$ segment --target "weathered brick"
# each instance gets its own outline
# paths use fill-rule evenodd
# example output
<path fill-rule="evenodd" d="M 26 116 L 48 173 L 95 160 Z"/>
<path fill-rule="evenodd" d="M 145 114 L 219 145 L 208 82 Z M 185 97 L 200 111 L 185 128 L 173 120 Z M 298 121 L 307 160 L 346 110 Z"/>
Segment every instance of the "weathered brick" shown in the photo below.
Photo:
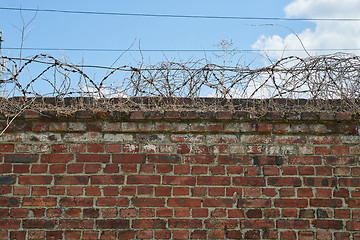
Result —
<path fill-rule="evenodd" d="M 96 203 L 97 206 L 109 207 L 113 206 L 114 207 L 128 207 L 129 205 L 129 200 L 126 198 L 119 197 L 113 198 L 108 197 L 104 198 L 98 198 L 97 202 Z"/>
<path fill-rule="evenodd" d="M 154 175 L 131 175 L 127 177 L 127 184 L 160 184 L 160 176 Z"/>
<path fill-rule="evenodd" d="M 233 177 L 233 184 L 239 186 L 265 186 L 265 179 L 262 177 L 249 177 L 245 176 L 247 177 Z"/>
<path fill-rule="evenodd" d="M 38 159 L 38 155 L 36 154 L 8 154 L 6 155 L 5 156 L 5 162 L 12 163 L 32 163 L 37 161 Z"/>
<path fill-rule="evenodd" d="M 55 220 L 31 219 L 25 219 L 27 220 L 23 220 L 23 227 L 27 229 L 37 228 L 41 229 L 45 228 L 49 229 L 53 229 L 55 227 L 56 223 L 56 221 Z"/>
<path fill-rule="evenodd" d="M 198 219 L 169 219 L 168 223 L 168 227 L 171 228 L 185 228 L 194 229 L 198 228 L 198 229 L 202 227 L 202 221 Z"/>
<path fill-rule="evenodd" d="M 99 229 L 128 229 L 130 226 L 129 220 L 119 219 L 106 219 L 102 220 L 96 220 L 96 227 Z"/>
<path fill-rule="evenodd" d="M 78 154 L 76 158 L 76 161 L 79 162 L 95 162 L 106 163 L 110 162 L 110 155 L 106 154 Z"/>
<path fill-rule="evenodd" d="M 165 199 L 161 198 L 133 198 L 132 200 L 132 204 L 136 207 L 165 207 Z"/>
<path fill-rule="evenodd" d="M 14 184 L 16 180 L 15 176 L 0 176 L 0 185 L 9 185 Z"/>
<path fill-rule="evenodd" d="M 132 221 L 132 227 L 136 229 L 142 229 L 146 228 L 155 229 L 165 229 L 166 227 L 166 221 L 165 221 L 162 219 L 136 219 Z"/>
<path fill-rule="evenodd" d="M 201 199 L 183 198 L 169 198 L 167 203 L 168 207 L 201 207 Z"/>
<path fill-rule="evenodd" d="M 176 155 L 166 154 L 167 155 L 162 154 L 160 155 L 149 155 L 149 162 L 154 163 L 180 163 L 181 161 L 181 160 L 180 156 Z"/>
<path fill-rule="evenodd" d="M 142 154 L 113 154 L 112 157 L 112 162 L 115 163 L 145 163 L 146 159 L 146 155 Z"/>
<path fill-rule="evenodd" d="M 87 185 L 89 181 L 89 177 L 85 176 L 55 176 L 55 184 L 58 185 Z"/>

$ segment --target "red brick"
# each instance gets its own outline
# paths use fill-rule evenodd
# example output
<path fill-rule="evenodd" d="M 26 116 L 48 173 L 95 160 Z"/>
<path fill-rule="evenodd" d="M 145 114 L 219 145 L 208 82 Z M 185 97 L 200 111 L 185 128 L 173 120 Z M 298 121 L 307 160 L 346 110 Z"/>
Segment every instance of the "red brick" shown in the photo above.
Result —
<path fill-rule="evenodd" d="M 0 152 L 4 153 L 5 152 L 14 152 L 14 144 L 9 144 L 1 143 L 0 146 Z"/>
<path fill-rule="evenodd" d="M 110 160 L 110 155 L 106 154 L 78 154 L 76 158 L 76 161 L 79 162 L 93 162 L 108 163 Z"/>
<path fill-rule="evenodd" d="M 206 166 L 192 166 L 191 174 L 193 175 L 206 174 L 208 173 L 208 167 Z"/>
<path fill-rule="evenodd" d="M 175 165 L 174 168 L 174 174 L 179 174 L 179 175 L 183 174 L 183 175 L 191 173 L 190 172 L 190 165 Z"/>
<path fill-rule="evenodd" d="M 155 217 L 155 209 L 151 208 L 140 208 L 139 211 L 139 217 L 142 218 L 148 218 Z"/>
<path fill-rule="evenodd" d="M 30 176 L 19 176 L 18 178 L 19 184 L 26 185 L 47 185 L 51 183 L 52 181 L 52 176 L 47 176 L 34 175 Z"/>
<path fill-rule="evenodd" d="M 11 231 L 10 234 L 10 239 L 23 240 L 27 239 L 26 238 L 26 231 Z M 0 238 L 1 239 L 8 239 L 6 238 Z"/>
<path fill-rule="evenodd" d="M 153 164 L 141 164 L 140 169 L 140 173 L 155 173 L 155 165 Z"/>
<path fill-rule="evenodd" d="M 188 196 L 190 192 L 190 191 L 189 187 L 173 187 L 173 195 L 176 196 Z"/>
<path fill-rule="evenodd" d="M 111 197 L 107 197 L 103 198 L 98 198 L 97 202 L 96 203 L 97 206 L 104 206 L 111 207 L 109 206 L 125 207 L 129 206 L 129 199 L 123 197 L 109 198 Z"/>
<path fill-rule="evenodd" d="M 166 223 L 164 220 L 160 219 L 136 219 L 132 221 L 132 228 L 139 229 L 147 228 L 154 229 L 165 229 L 166 227 Z"/>
<path fill-rule="evenodd" d="M 229 239 L 243 239 L 242 231 L 238 230 L 227 230 L 226 233 L 226 237 Z"/>
<path fill-rule="evenodd" d="M 23 221 L 23 227 L 26 229 L 33 228 L 37 228 L 41 229 L 45 228 L 52 229 L 55 227 L 56 223 L 56 221 L 54 220 L 48 220 L 36 219 L 32 219 L 30 220 L 26 219 L 24 220 Z"/>
<path fill-rule="evenodd" d="M 13 194 L 16 195 L 30 195 L 30 187 L 28 186 L 14 186 L 13 189 Z M 1 180 L 1 176 L 0 178 Z"/>
<path fill-rule="evenodd" d="M 149 155 L 149 162 L 154 163 L 180 163 L 181 161 L 181 160 L 180 156 L 176 155 L 168 154 L 164 154 L 160 155 Z"/>
<path fill-rule="evenodd" d="M 156 165 L 156 169 L 157 173 L 168 173 L 172 172 L 173 168 L 173 166 L 171 165 L 166 164 L 162 164 L 160 165 Z"/>
<path fill-rule="evenodd" d="M 246 212 L 246 216 L 249 218 L 262 218 L 262 210 L 260 209 L 252 209 L 250 210 L 249 210 Z"/>
<path fill-rule="evenodd" d="M 54 165 L 50 165 L 49 172 L 53 174 L 58 174 L 65 173 L 66 169 L 66 165 L 64 164 L 56 164 Z"/>
<path fill-rule="evenodd" d="M 157 207 L 156 212 L 157 217 L 172 217 L 173 215 L 173 209 L 171 208 L 158 208 Z"/>
<path fill-rule="evenodd" d="M 197 184 L 200 185 L 223 186 L 225 186 L 230 185 L 231 181 L 231 178 L 229 177 L 224 177 L 206 176 L 198 176 L 197 179 Z"/>
<path fill-rule="evenodd" d="M 245 233 L 244 235 L 245 239 L 260 239 L 260 231 L 258 230 L 250 230 L 246 232 Z"/>
<path fill-rule="evenodd" d="M 154 187 L 152 186 L 137 186 L 137 191 L 138 195 L 153 195 L 154 191 Z"/>
<path fill-rule="evenodd" d="M 300 178 L 282 177 L 272 177 L 268 178 L 268 184 L 272 186 L 289 186 L 298 187 L 302 185 L 301 179 Z"/>
<path fill-rule="evenodd" d="M 22 205 L 25 206 L 42 206 L 46 207 L 55 206 L 57 205 L 57 201 L 56 198 L 44 197 L 24 197 L 23 200 Z"/>
<path fill-rule="evenodd" d="M 160 184 L 160 176 L 156 175 L 131 175 L 127 177 L 127 184 Z"/>
<path fill-rule="evenodd" d="M 88 151 L 89 152 L 95 153 L 99 153 L 104 152 L 104 144 L 95 143 L 93 144 L 89 144 L 87 145 Z"/>
<path fill-rule="evenodd" d="M 265 179 L 262 177 L 233 177 L 233 184 L 239 186 L 265 186 Z"/>
<path fill-rule="evenodd" d="M 146 159 L 146 156 L 143 154 L 113 154 L 113 157 L 112 162 L 115 163 L 145 163 Z"/>
<path fill-rule="evenodd" d="M 30 166 L 28 165 L 14 165 L 13 168 L 13 173 L 29 173 L 30 171 Z"/>
<path fill-rule="evenodd" d="M 130 225 L 129 220 L 121 219 L 106 219 L 102 220 L 96 220 L 96 227 L 99 229 L 129 229 Z"/>
<path fill-rule="evenodd" d="M 192 229 L 201 228 L 202 226 L 202 220 L 194 219 L 169 219 L 168 223 L 168 227 L 171 228 L 187 228 Z"/>
<path fill-rule="evenodd" d="M 64 197 L 60 199 L 60 206 L 71 207 L 92 207 L 93 205 L 93 198 L 75 197 Z"/>
<path fill-rule="evenodd" d="M 255 198 L 251 199 L 239 199 L 238 204 L 237 203 L 238 208 L 269 208 L 271 205 L 271 200 L 267 199 L 264 199 Z"/>
<path fill-rule="evenodd" d="M 184 160 L 186 163 L 193 164 L 212 164 L 214 162 L 215 158 L 215 156 L 207 155 L 192 155 L 190 156 L 186 155 L 185 157 L 184 155 Z"/>
<path fill-rule="evenodd" d="M 163 176 L 163 184 L 166 185 L 182 185 L 191 186 L 195 186 L 196 181 L 196 177 L 192 177 L 178 176 Z"/>
<path fill-rule="evenodd" d="M 288 163 L 291 165 L 321 165 L 322 162 L 321 157 L 317 156 L 288 156 Z"/>
<path fill-rule="evenodd" d="M 322 199 L 316 198 L 318 199 L 310 199 L 310 206 L 313 207 L 332 207 L 330 208 L 338 207 L 342 207 L 342 200 L 340 199 Z"/>
<path fill-rule="evenodd" d="M 241 220 L 240 223 L 241 228 L 248 228 L 252 229 L 263 228 L 274 228 L 275 226 L 274 221 L 272 220 L 262 219 L 259 219 L 255 220 Z"/>
<path fill-rule="evenodd" d="M 4 229 L 8 230 L 13 229 L 19 229 L 20 227 L 20 220 L 8 219 L 0 219 L 0 229 Z"/>
<path fill-rule="evenodd" d="M 174 211 L 174 216 L 175 218 L 179 218 L 190 217 L 190 209 L 188 208 L 175 208 Z"/>
<path fill-rule="evenodd" d="M 351 165 L 355 165 L 357 161 L 356 161 L 355 157 L 342 157 L 332 156 L 328 156 L 326 157 L 325 158 L 325 163 L 331 165 L 337 165 L 335 166 L 342 165 L 348 166 Z"/>
<path fill-rule="evenodd" d="M 314 167 L 304 166 L 299 166 L 299 175 L 314 175 L 315 171 Z"/>
<path fill-rule="evenodd" d="M 132 200 L 132 204 L 136 207 L 165 207 L 165 199 L 161 198 L 133 198 Z"/>
<path fill-rule="evenodd" d="M 312 223 L 314 227 L 322 229 L 343 229 L 343 221 L 339 220 L 313 220 Z"/>
<path fill-rule="evenodd" d="M 89 177 L 85 176 L 55 176 L 55 184 L 58 185 L 87 185 L 89 181 Z"/>
<path fill-rule="evenodd" d="M 189 239 L 189 231 L 187 230 L 173 230 L 173 239 Z"/>
<path fill-rule="evenodd" d="M 155 230 L 155 239 L 171 239 L 171 231 L 169 230 Z"/>
<path fill-rule="evenodd" d="M 307 220 L 277 220 L 277 228 L 284 229 L 308 229 L 310 226 L 310 222 Z"/>
<path fill-rule="evenodd" d="M 96 176 L 91 176 L 91 184 L 98 185 L 109 185 L 123 184 L 125 179 L 125 177 L 120 175 L 98 175 Z"/>
<path fill-rule="evenodd" d="M 78 164 L 68 164 L 67 167 L 67 172 L 70 173 L 82 173 L 83 171 L 84 164 L 80 164 L 76 163 Z"/>
<path fill-rule="evenodd" d="M 92 229 L 93 227 L 93 220 L 81 219 L 83 220 L 71 219 L 60 219 L 59 222 L 59 228 L 62 229 Z"/>
<path fill-rule="evenodd" d="M 26 218 L 27 216 L 27 209 L 24 209 L 14 208 L 10 210 L 10 217 L 13 218 Z"/>
<path fill-rule="evenodd" d="M 235 203 L 235 199 L 231 198 L 205 198 L 203 201 L 203 206 L 206 207 L 232 207 L 234 204 Z"/>
<path fill-rule="evenodd" d="M 136 209 L 120 209 L 120 217 L 125 218 L 129 218 L 136 217 L 137 215 Z M 116 216 L 117 214 L 116 209 L 113 211 L 115 211 L 113 215 L 112 213 L 111 215 Z M 104 214 L 109 217 L 111 217 L 108 213 Z"/>
<path fill-rule="evenodd" d="M 201 207 L 201 199 L 183 198 L 169 198 L 167 204 L 170 207 Z"/>
<path fill-rule="evenodd" d="M 219 164 L 229 164 L 233 165 L 237 164 L 242 165 L 250 165 L 252 161 L 250 156 L 219 156 Z"/>

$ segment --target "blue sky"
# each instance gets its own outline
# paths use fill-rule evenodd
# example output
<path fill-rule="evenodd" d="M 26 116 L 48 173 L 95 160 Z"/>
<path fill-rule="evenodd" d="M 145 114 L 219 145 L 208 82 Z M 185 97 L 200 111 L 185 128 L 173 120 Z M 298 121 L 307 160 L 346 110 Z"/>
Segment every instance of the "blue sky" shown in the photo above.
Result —
<path fill-rule="evenodd" d="M 240 50 L 262 50 L 258 52 L 239 52 L 228 65 L 239 63 L 245 65 L 252 63 L 251 68 L 261 67 L 269 63 L 266 59 L 277 59 L 291 55 L 306 57 L 306 52 L 301 50 L 303 45 L 311 55 L 327 54 L 340 51 L 360 54 L 360 21 L 291 21 L 249 20 L 170 18 L 122 16 L 71 14 L 38 12 L 36 16 L 27 29 L 26 38 L 23 42 L 24 48 L 47 48 L 66 49 L 70 48 L 105 49 L 126 49 L 130 47 L 134 50 L 175 49 L 217 49 L 215 45 L 223 40 L 232 41 L 234 47 Z M 0 7 L 7 7 L 86 11 L 157 14 L 257 17 L 314 18 L 359 18 L 360 6 L 359 0 L 234 0 L 184 0 L 180 1 L 158 0 L 122 0 L 89 1 L 79 0 L 72 1 L 24 0 L 1 0 Z M 180 52 L 143 52 L 142 56 L 137 52 L 128 52 L 119 59 L 114 66 L 130 65 L 135 67 L 141 62 L 151 64 L 171 60 L 175 61 L 205 58 L 213 63 L 221 64 L 222 59 L 217 57 L 211 52 Z M 32 56 L 43 52 L 75 64 L 110 66 L 120 56 L 121 52 L 61 51 L 31 51 L 23 50 L 22 56 Z M 4 30 L 5 48 L 20 47 L 22 42 L 20 29 L 34 17 L 35 12 L 0 10 L 0 30 Z M 104 73 L 98 69 L 86 72 L 93 79 L 100 80 Z M 12 57 L 20 56 L 19 50 L 4 49 L 4 55 Z M 41 68 L 32 67 L 27 73 L 29 78 L 37 72 L 41 72 Z M 114 82 L 118 82 L 124 76 L 116 76 Z M 265 49 L 278 49 L 282 51 L 272 52 Z M 333 49 L 326 51 L 313 49 Z"/>
<path fill-rule="evenodd" d="M 140 44 L 140 49 L 216 49 L 215 45 L 223 40 L 232 41 L 237 49 L 251 49 L 253 45 L 261 35 L 275 35 L 285 36 L 290 33 L 287 29 L 280 27 L 258 26 L 249 26 L 253 24 L 269 24 L 274 23 L 284 25 L 296 31 L 301 31 L 313 24 L 304 22 L 254 21 L 199 19 L 184 19 L 120 16 L 104 16 L 73 14 L 49 13 L 39 12 L 28 29 L 27 37 L 24 43 L 24 47 L 56 48 L 89 48 L 126 49 L 134 43 L 133 49 L 138 49 Z M 221 1 L 197 0 L 167 1 L 163 0 L 101 1 L 88 1 L 78 0 L 74 1 L 22 0 L 1 0 L 0 7 L 14 7 L 48 9 L 136 13 L 169 14 L 196 15 L 233 16 L 266 17 L 285 17 L 284 7 L 293 1 L 287 0 L 227 0 Z M 0 29 L 4 30 L 4 35 L 6 39 L 5 47 L 19 47 L 21 43 L 20 33 L 15 27 L 21 28 L 23 24 L 20 13 L 16 11 L 0 10 Z M 110 65 L 120 53 L 116 52 L 92 52 L 80 51 L 74 52 L 66 51 L 65 53 L 72 61 L 77 62 L 83 59 L 89 64 Z M 180 55 L 183 59 L 191 56 L 203 57 L 205 53 L 160 53 L 152 53 L 143 53 L 146 59 L 153 63 L 164 60 L 164 54 L 169 58 Z M 132 53 L 133 58 L 128 56 L 123 59 L 127 65 L 139 59 L 139 54 Z M 23 17 L 26 23 L 33 17 L 35 13 L 23 11 Z M 13 56 L 18 55 L 18 50 L 5 50 L 5 54 Z M 24 51 L 23 55 L 34 55 L 40 51 Z M 55 51 L 50 54 L 60 56 L 59 52 Z M 211 53 L 207 57 L 214 57 Z M 250 60 L 253 54 L 249 56 Z"/>

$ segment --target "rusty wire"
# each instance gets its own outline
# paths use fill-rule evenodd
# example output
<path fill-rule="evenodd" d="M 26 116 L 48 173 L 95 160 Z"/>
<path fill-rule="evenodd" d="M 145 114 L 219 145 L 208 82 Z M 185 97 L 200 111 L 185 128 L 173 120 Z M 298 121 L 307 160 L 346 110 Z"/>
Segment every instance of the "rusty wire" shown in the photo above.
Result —
<path fill-rule="evenodd" d="M 263 110 L 283 110 L 284 106 L 276 106 L 274 99 L 307 99 L 305 106 L 314 111 L 320 111 L 332 109 L 357 112 L 360 92 L 360 57 L 352 54 L 338 53 L 329 55 L 313 56 L 302 58 L 294 56 L 283 58 L 265 67 L 257 68 L 242 65 L 228 66 L 222 66 L 210 63 L 206 59 L 181 62 L 174 62 L 168 61 L 153 65 L 147 65 L 140 63 L 136 66 L 125 66 L 113 67 L 82 65 L 72 64 L 44 54 L 40 54 L 30 58 L 22 58 L 0 57 L 9 63 L 6 65 L 0 60 L 1 67 L 6 70 L 7 78 L 0 81 L 2 88 L 7 88 L 7 93 L 3 93 L 3 99 L 9 99 L 15 96 L 20 96 L 25 99 L 35 97 L 41 98 L 50 96 L 62 99 L 69 97 L 91 97 L 97 99 L 108 99 L 121 98 L 124 102 L 135 104 L 134 98 L 141 97 L 147 97 L 181 99 L 202 99 L 202 97 L 209 97 L 220 100 L 218 105 L 210 107 L 217 109 L 224 108 L 223 99 L 257 99 L 256 109 L 259 109 L 259 101 Z M 89 70 L 109 70 L 101 79 L 92 79 L 87 72 Z M 31 64 L 38 64 L 41 70 L 36 73 L 28 74 Z M 236 109 L 231 104 L 225 106 L 230 109 Z M 197 108 L 206 106 L 197 103 Z M 336 106 L 328 101 L 336 101 Z M 166 109 L 176 107 L 167 105 Z M 118 81 L 115 85 L 113 76 Z M 47 88 L 44 88 L 43 83 L 47 83 Z M 165 109 L 162 103 L 159 108 Z M 292 109 L 301 109 L 296 106 Z M 42 81 L 41 85 L 35 84 Z M 12 68 L 6 66 L 11 64 Z M 143 103 L 140 107 L 144 107 Z"/>

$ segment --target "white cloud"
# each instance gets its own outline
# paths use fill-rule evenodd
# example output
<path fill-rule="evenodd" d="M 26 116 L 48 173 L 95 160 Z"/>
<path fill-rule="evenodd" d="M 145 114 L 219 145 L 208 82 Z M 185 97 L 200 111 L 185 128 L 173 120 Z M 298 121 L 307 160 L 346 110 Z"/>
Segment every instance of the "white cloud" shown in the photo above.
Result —
<path fill-rule="evenodd" d="M 360 48 L 360 22 L 354 21 L 311 21 L 316 24 L 314 29 L 306 29 L 297 34 L 306 49 L 339 49 Z M 360 0 L 344 0 L 340 1 L 336 0 L 295 0 L 284 9 L 286 17 L 301 18 L 359 18 L 360 6 Z M 262 35 L 252 46 L 255 49 L 265 50 L 266 49 L 282 49 L 280 50 L 302 49 L 302 46 L 299 40 L 293 32 L 284 37 L 281 37 L 277 35 L 269 36 Z M 278 58 L 291 55 L 306 56 L 306 52 L 297 52 L 287 51 L 285 52 L 268 52 L 268 55 L 272 57 Z M 309 52 L 313 55 L 327 53 L 325 52 Z"/>

